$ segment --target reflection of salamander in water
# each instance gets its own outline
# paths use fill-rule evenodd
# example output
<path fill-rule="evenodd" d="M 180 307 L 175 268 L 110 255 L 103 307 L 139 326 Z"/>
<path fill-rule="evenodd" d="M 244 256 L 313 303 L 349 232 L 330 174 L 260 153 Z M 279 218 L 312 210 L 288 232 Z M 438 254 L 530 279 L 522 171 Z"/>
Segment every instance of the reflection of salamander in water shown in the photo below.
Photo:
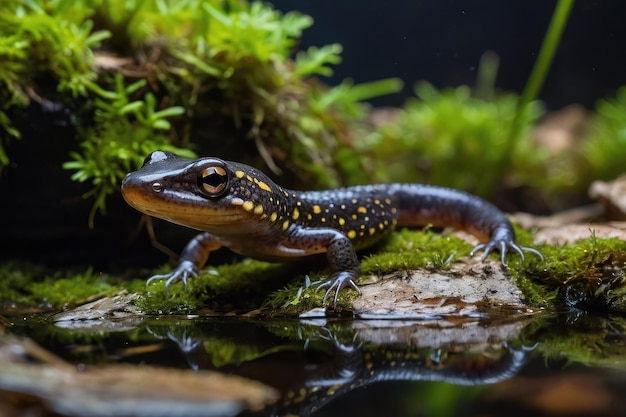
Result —
<path fill-rule="evenodd" d="M 528 353 L 535 347 L 524 347 L 514 348 L 505 343 L 498 347 L 493 346 L 489 352 L 482 353 L 465 351 L 458 346 L 454 347 L 449 351 L 443 346 L 428 352 L 428 348 L 422 349 L 378 346 L 360 347 L 350 344 L 341 344 L 330 331 L 324 329 L 328 335 L 327 340 L 331 341 L 334 347 L 334 361 L 332 367 L 310 366 L 313 371 L 309 379 L 304 382 L 305 390 L 295 390 L 284 395 L 283 404 L 284 411 L 276 415 L 289 415 L 308 416 L 334 400 L 353 391 L 381 382 L 390 381 L 415 381 L 444 382 L 455 385 L 474 386 L 498 383 L 510 379 L 519 373 L 528 360 Z"/>
<path fill-rule="evenodd" d="M 196 160 L 183 159 L 169 152 L 157 151 L 148 155 L 141 169 L 127 175 L 122 184 L 122 193 L 128 203 L 143 213 L 203 231 L 188 243 L 182 254 L 179 265 L 172 273 L 152 278 L 167 278 L 167 286 L 179 279 L 184 282 L 204 266 L 210 252 L 224 246 L 240 254 L 262 260 L 286 261 L 326 253 L 331 270 L 330 278 L 317 283 L 320 288 L 328 287 L 324 301 L 335 290 L 334 302 L 342 288 L 351 287 L 358 291 L 359 263 L 355 251 L 370 246 L 399 226 L 450 226 L 470 232 L 484 242 L 474 248 L 471 254 L 483 250 L 483 259 L 492 251 L 499 251 L 503 264 L 508 250 L 516 251 L 523 259 L 523 250 L 542 256 L 534 249 L 517 246 L 512 226 L 503 213 L 490 203 L 464 192 L 440 187 L 414 184 L 392 184 L 368 185 L 322 191 L 293 191 L 278 186 L 263 173 L 247 165 L 209 157 Z"/>
<path fill-rule="evenodd" d="M 526 347 L 516 342 L 497 342 L 497 332 L 484 331 L 483 335 L 489 343 L 474 342 L 467 340 L 439 344 L 436 337 L 431 346 L 417 347 L 413 338 L 420 334 L 417 326 L 407 339 L 407 327 L 396 327 L 385 330 L 385 334 L 391 334 L 394 341 L 386 345 L 359 340 L 360 336 L 352 337 L 350 342 L 344 343 L 328 328 L 322 327 L 317 334 L 307 325 L 293 323 L 285 326 L 298 334 L 307 334 L 307 348 L 303 347 L 301 339 L 294 343 L 281 338 L 268 345 L 267 334 L 259 338 L 254 337 L 262 334 L 250 330 L 242 331 L 242 321 L 235 329 L 230 323 L 223 326 L 228 328 L 228 333 L 220 333 L 219 326 L 213 327 L 209 333 L 200 332 L 203 336 L 173 336 L 181 330 L 178 324 L 170 325 L 163 322 L 151 329 L 153 335 L 169 338 L 177 344 L 193 370 L 208 369 L 253 379 L 278 389 L 282 394 L 282 400 L 272 407 L 272 416 L 310 416 L 335 400 L 361 388 L 372 387 L 381 382 L 413 382 L 426 381 L 468 386 L 475 386 L 498 383 L 516 376 L 526 364 L 535 346 Z M 223 352 L 219 341 L 228 340 L 228 350 L 241 346 L 251 353 L 250 344 L 263 338 L 262 349 L 242 363 L 238 354 L 231 355 L 233 362 L 224 363 L 221 354 L 216 364 L 214 352 Z M 462 335 L 467 332 L 460 328 L 452 329 L 448 328 L 442 333 Z M 376 329 L 365 324 L 365 334 L 376 335 Z M 340 331 L 345 339 L 349 333 Z M 362 403 L 356 410 L 364 410 Z M 347 329 L 338 323 L 338 329 Z"/>

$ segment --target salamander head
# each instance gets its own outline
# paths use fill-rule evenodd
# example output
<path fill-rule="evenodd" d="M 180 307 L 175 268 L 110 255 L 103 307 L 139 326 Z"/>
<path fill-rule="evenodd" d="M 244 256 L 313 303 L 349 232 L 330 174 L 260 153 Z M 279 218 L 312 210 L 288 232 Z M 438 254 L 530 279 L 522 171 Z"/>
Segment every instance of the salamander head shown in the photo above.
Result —
<path fill-rule="evenodd" d="M 138 170 L 127 175 L 122 182 L 122 194 L 129 205 L 146 214 L 175 223 L 200 230 L 236 233 L 250 227 L 250 223 L 259 222 L 272 216 L 277 207 L 281 207 L 279 199 L 283 196 L 283 191 L 261 172 L 249 166 L 210 157 L 193 160 L 181 158 L 172 153 L 163 151 L 156 151 L 147 156 L 142 167 Z"/>

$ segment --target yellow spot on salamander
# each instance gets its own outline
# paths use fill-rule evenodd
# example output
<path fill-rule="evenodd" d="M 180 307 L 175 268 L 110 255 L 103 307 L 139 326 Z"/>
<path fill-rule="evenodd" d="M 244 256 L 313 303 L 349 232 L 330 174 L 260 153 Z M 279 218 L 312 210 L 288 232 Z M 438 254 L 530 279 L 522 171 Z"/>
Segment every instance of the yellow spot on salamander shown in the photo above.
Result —
<path fill-rule="evenodd" d="M 379 199 L 375 199 L 374 202 L 377 206 L 378 205 L 380 204 L 380 200 Z"/>
<path fill-rule="evenodd" d="M 271 222 L 275 222 L 278 216 L 276 212 L 273 212 L 270 216 L 270 220 Z"/>
<path fill-rule="evenodd" d="M 239 170 L 237 171 L 235 171 L 235 173 L 236 177 L 241 179 L 246 174 L 243 171 Z"/>
<path fill-rule="evenodd" d="M 310 220 L 312 220 L 312 216 L 309 212 L 307 215 L 307 219 Z"/>
<path fill-rule="evenodd" d="M 367 210 L 364 206 L 360 206 L 357 210 L 358 213 L 366 213 L 367 211 Z"/>
<path fill-rule="evenodd" d="M 244 204 L 244 201 L 242 199 L 238 198 L 235 198 L 231 200 L 231 204 L 235 205 L 236 206 L 240 206 Z"/>
<path fill-rule="evenodd" d="M 379 227 L 380 230 L 383 230 L 384 229 L 384 225 L 383 223 L 379 223 L 378 227 Z"/>
<path fill-rule="evenodd" d="M 372 228 L 369 229 L 369 233 L 370 235 L 374 235 L 376 231 L 376 229 L 372 227 Z"/>
<path fill-rule="evenodd" d="M 249 175 L 246 175 L 246 179 L 250 182 L 253 182 L 253 178 Z"/>
<path fill-rule="evenodd" d="M 391 205 L 392 202 L 391 199 L 387 198 L 386 197 L 385 202 L 387 205 Z"/>
<path fill-rule="evenodd" d="M 254 210 L 254 213 L 258 215 L 262 214 L 264 210 L 264 207 L 261 205 L 257 205 Z"/>
<path fill-rule="evenodd" d="M 339 225 L 341 226 L 345 225 L 346 222 L 344 218 L 339 218 L 338 221 Z"/>
<path fill-rule="evenodd" d="M 358 216 L 356 214 L 352 214 L 351 217 L 353 220 L 357 220 Z"/>
<path fill-rule="evenodd" d="M 357 235 L 356 231 L 352 230 L 351 230 L 347 232 L 347 236 L 351 239 L 354 239 Z"/>
<path fill-rule="evenodd" d="M 287 220 L 283 222 L 282 229 L 283 231 L 287 229 L 289 226 L 289 221 Z"/>
<path fill-rule="evenodd" d="M 300 214 L 298 208 L 294 208 L 292 215 L 292 219 L 295 220 L 297 220 L 298 219 Z"/>
<path fill-rule="evenodd" d="M 318 205 L 314 205 L 312 208 L 314 214 L 320 214 L 321 212 L 321 207 Z"/>
<path fill-rule="evenodd" d="M 251 201 L 245 201 L 242 206 L 243 209 L 247 211 L 249 211 L 253 210 L 254 206 L 254 203 Z"/>
<path fill-rule="evenodd" d="M 270 192 L 272 191 L 268 184 L 267 184 L 264 182 L 257 179 L 255 179 L 255 184 L 256 182 L 260 189 Z"/>

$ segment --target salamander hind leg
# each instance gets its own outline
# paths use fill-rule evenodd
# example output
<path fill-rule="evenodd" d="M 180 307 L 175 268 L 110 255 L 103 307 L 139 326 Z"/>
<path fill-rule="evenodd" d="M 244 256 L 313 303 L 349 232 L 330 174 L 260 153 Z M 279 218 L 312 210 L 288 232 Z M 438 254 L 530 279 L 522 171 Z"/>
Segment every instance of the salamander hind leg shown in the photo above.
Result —
<path fill-rule="evenodd" d="M 339 271 L 334 273 L 327 279 L 314 282 L 312 285 L 317 285 L 317 290 L 328 287 L 323 299 L 323 304 L 326 304 L 328 298 L 334 291 L 335 293 L 333 300 L 333 307 L 337 305 L 339 293 L 346 287 L 351 287 L 360 294 L 362 293 L 355 282 L 359 277 L 359 271 Z"/>
<path fill-rule="evenodd" d="M 489 242 L 477 245 L 473 249 L 470 253 L 470 256 L 474 256 L 477 252 L 482 251 L 483 253 L 481 260 L 485 260 L 490 253 L 494 250 L 500 252 L 501 263 L 506 266 L 506 255 L 509 250 L 512 250 L 518 253 L 524 262 L 524 252 L 529 252 L 534 254 L 542 260 L 544 259 L 542 255 L 538 250 L 529 247 L 519 246 L 515 241 L 515 234 L 510 224 L 504 224 L 504 225 L 495 230 Z"/>
<path fill-rule="evenodd" d="M 339 294 L 344 288 L 349 287 L 361 294 L 356 282 L 360 275 L 359 263 L 354 246 L 348 237 L 336 230 L 330 229 L 303 228 L 297 231 L 298 239 L 299 242 L 306 242 L 307 247 L 325 248 L 325 249 L 331 272 L 330 276 L 326 279 L 319 280 L 311 284 L 319 289 L 327 288 L 324 296 L 323 303 L 325 304 L 334 291 L 334 295 L 332 304 L 334 307 L 337 303 Z"/>

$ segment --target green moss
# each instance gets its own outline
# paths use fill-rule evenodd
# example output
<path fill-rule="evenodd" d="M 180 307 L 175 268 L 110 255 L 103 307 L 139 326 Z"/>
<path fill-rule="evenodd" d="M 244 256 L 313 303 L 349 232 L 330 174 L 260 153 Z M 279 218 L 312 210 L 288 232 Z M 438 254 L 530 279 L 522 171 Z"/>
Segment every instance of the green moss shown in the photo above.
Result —
<path fill-rule="evenodd" d="M 145 294 L 137 300 L 136 304 L 141 311 L 150 314 L 179 314 L 193 312 L 202 307 L 210 306 L 214 304 L 217 308 L 224 309 L 234 305 L 238 308 L 254 308 L 261 304 L 260 297 L 274 286 L 282 285 L 289 280 L 290 274 L 288 265 L 258 261 L 249 258 L 239 262 L 212 267 L 208 269 L 195 278 L 190 279 L 186 288 L 180 283 L 171 284 L 168 292 L 165 287 L 165 282 L 161 280 L 150 284 Z M 162 271 L 156 273 L 165 273 L 171 271 L 171 267 L 165 266 Z"/>
<path fill-rule="evenodd" d="M 9 116 L 15 108 L 24 107 L 33 99 L 27 91 L 37 91 L 42 99 L 62 103 L 75 110 L 72 118 L 79 130 L 80 150 L 71 154 L 65 168 L 75 171 L 74 180 L 91 182 L 94 189 L 86 196 L 95 197 L 95 210 L 104 210 L 106 196 L 118 190 L 119 182 L 127 172 L 140 166 L 147 153 L 156 149 L 169 149 L 192 157 L 194 153 L 183 149 L 215 149 L 215 143 L 203 143 L 214 127 L 227 124 L 220 119 L 228 119 L 237 140 L 252 141 L 260 157 L 275 174 L 289 168 L 295 178 L 322 186 L 337 185 L 344 182 L 343 162 L 353 160 L 351 126 L 367 115 L 358 101 L 369 97 L 396 91 L 402 86 L 398 80 L 353 86 L 348 82 L 331 89 L 312 79 L 314 75 L 326 76 L 332 73 L 330 66 L 339 62 L 341 47 L 335 44 L 299 52 L 292 56 L 303 30 L 312 24 L 311 17 L 294 12 L 283 14 L 264 3 L 241 0 L 193 0 L 181 3 L 149 2 L 139 0 L 27 1 L 9 0 L 0 5 L 0 124 L 3 141 L 21 135 Z M 0 146 L 0 167 L 8 163 L 7 155 Z M 223 132 L 219 132 L 219 145 L 224 147 Z M 337 161 L 335 155 L 344 155 Z"/>
<path fill-rule="evenodd" d="M 283 264 L 246 259 L 242 261 L 210 268 L 198 277 L 190 280 L 186 288 L 180 283 L 174 283 L 167 292 L 163 281 L 154 282 L 146 288 L 144 279 L 126 282 L 123 286 L 127 291 L 145 293 L 135 302 L 141 311 L 151 314 L 183 314 L 195 312 L 203 308 L 234 309 L 245 311 L 261 306 L 281 315 L 294 315 L 322 305 L 324 292 L 310 283 L 328 277 L 329 270 L 314 270 L 309 276 L 303 273 L 313 268 L 305 263 Z M 592 234 L 589 238 L 572 245 L 558 246 L 545 245 L 536 246 L 545 257 L 543 261 L 529 254 L 523 262 L 515 253 L 508 257 L 508 271 L 523 292 L 527 303 L 533 307 L 597 309 L 626 312 L 626 242 L 616 239 L 599 239 Z M 10 263 L 0 264 L 0 299 L 30 305 L 45 305 L 60 308 L 86 301 L 95 296 L 110 295 L 123 289 L 108 277 L 94 273 L 90 268 L 83 272 L 59 272 L 52 274 L 35 266 Z M 447 268 L 458 259 L 467 257 L 472 246 L 452 235 L 416 230 L 402 229 L 393 234 L 373 252 L 361 256 L 361 272 L 364 279 L 369 275 L 383 276 L 390 273 L 420 269 L 440 270 Z M 341 291 L 337 309 L 349 309 L 358 294 L 354 291 Z M 517 228 L 518 242 L 522 245 L 531 246 L 532 233 Z M 171 271 L 169 265 L 156 273 Z"/>
<path fill-rule="evenodd" d="M 119 287 L 116 287 L 109 283 L 106 278 L 100 274 L 93 272 L 93 269 L 89 268 L 84 273 L 69 277 L 58 275 L 51 277 L 47 277 L 41 282 L 31 284 L 29 288 L 32 292 L 32 296 L 36 299 L 41 299 L 56 307 L 64 307 L 68 305 L 73 305 L 84 302 L 90 298 L 98 296 L 112 295 L 119 291 Z"/>
<path fill-rule="evenodd" d="M 575 307 L 616 311 L 626 311 L 626 242 L 618 239 L 599 239 L 592 232 L 589 238 L 570 245 L 558 246 L 542 245 L 538 248 L 545 258 L 545 262 L 529 257 L 524 264 L 514 260 L 512 271 L 517 282 L 527 296 L 532 304 L 540 306 L 552 306 Z"/>
<path fill-rule="evenodd" d="M 584 143 L 581 152 L 587 159 L 591 167 L 590 178 L 580 178 L 586 183 L 595 179 L 609 180 L 623 174 L 626 160 L 623 150 L 626 145 L 626 121 L 624 117 L 626 110 L 626 86 L 622 86 L 616 93 L 615 97 L 599 100 L 596 106 L 596 113 L 593 118 L 587 139 Z"/>
<path fill-rule="evenodd" d="M 91 267 L 82 272 L 70 271 L 58 271 L 51 273 L 45 269 L 31 264 L 11 262 L 0 263 L 0 300 L 8 302 L 32 306 L 45 306 L 50 308 L 59 309 L 85 302 L 96 296 L 113 295 L 123 289 L 116 285 L 110 277 L 94 272 Z"/>
<path fill-rule="evenodd" d="M 42 269 L 30 264 L 13 262 L 0 263 L 0 300 L 23 304 L 28 304 L 35 305 L 42 302 L 42 300 L 32 300 L 30 291 L 28 289 L 28 285 L 43 274 Z"/>
<path fill-rule="evenodd" d="M 165 119 L 185 113 L 183 107 L 175 107 L 159 110 L 153 94 L 147 93 L 142 100 L 133 100 L 132 96 L 147 84 L 143 79 L 125 87 L 123 78 L 119 74 L 114 78 L 115 90 L 107 91 L 94 84 L 88 84 L 98 98 L 94 100 L 95 111 L 93 125 L 79 129 L 84 140 L 80 145 L 81 151 L 69 153 L 74 160 L 63 164 L 64 168 L 76 171 L 71 178 L 80 182 L 91 181 L 95 187 L 86 196 L 93 196 L 95 201 L 89 222 L 92 226 L 95 210 L 105 211 L 105 196 L 118 191 L 120 179 L 141 164 L 145 155 L 156 149 L 175 151 L 181 156 L 196 157 L 193 152 L 175 147 L 169 144 L 169 137 L 164 133 L 170 129 L 170 123 Z"/>
<path fill-rule="evenodd" d="M 320 288 L 316 285 L 311 285 L 316 282 L 327 279 L 329 275 L 329 270 L 316 271 L 309 275 L 296 278 L 286 286 L 269 294 L 264 301 L 262 307 L 269 309 L 271 313 L 281 316 L 296 316 L 300 313 L 323 306 L 324 297 L 327 290 L 326 288 Z M 335 309 L 339 311 L 344 310 L 350 310 L 353 302 L 358 295 L 355 291 L 345 290 L 340 293 Z M 329 301 L 328 299 L 325 304 L 328 305 Z"/>
<path fill-rule="evenodd" d="M 626 243 L 618 239 L 599 239 L 592 235 L 589 239 L 567 246 L 536 245 L 532 243 L 532 233 L 516 227 L 519 245 L 535 247 L 542 252 L 545 261 L 527 253 L 523 262 L 515 253 L 507 257 L 507 270 L 523 293 L 529 306 L 556 308 L 560 306 L 599 309 L 615 311 L 626 311 Z M 445 269 L 458 259 L 467 257 L 471 249 L 471 245 L 454 236 L 425 231 L 402 229 L 394 234 L 373 253 L 365 256 L 361 263 L 361 276 L 373 275 L 380 276 L 399 271 L 408 271 L 423 268 L 435 270 Z M 320 305 L 323 292 L 305 288 L 300 281 L 295 282 L 271 295 L 266 301 L 266 306 L 274 308 L 285 308 L 289 311 L 300 311 Z M 356 293 L 344 290 L 340 296 L 340 307 L 349 307 Z M 327 275 L 314 275 L 314 280 Z"/>
<path fill-rule="evenodd" d="M 392 272 L 413 270 L 423 268 L 438 270 L 449 267 L 459 257 L 467 256 L 471 250 L 471 246 L 455 236 L 438 234 L 428 230 L 424 231 L 405 229 L 401 229 L 390 236 L 371 253 L 361 257 L 361 273 L 362 277 L 373 275 L 381 276 Z M 315 287 L 309 287 L 310 283 L 328 277 L 328 271 L 319 271 L 307 277 L 305 281 L 295 280 L 289 285 L 271 294 L 264 302 L 264 306 L 271 309 L 280 309 L 280 314 L 293 315 L 322 305 L 325 289 L 319 290 Z M 345 309 L 349 310 L 358 295 L 355 291 L 345 290 L 340 293 L 337 305 L 338 310 Z"/>
<path fill-rule="evenodd" d="M 447 186 L 468 191 L 475 191 L 483 188 L 484 184 L 490 180 L 492 173 L 486 168 L 497 163 L 506 149 L 506 144 L 503 140 L 516 116 L 518 96 L 514 94 L 499 95 L 491 100 L 486 100 L 476 97 L 468 86 L 439 90 L 424 81 L 414 88 L 418 99 L 409 100 L 395 119 L 368 136 L 362 150 L 368 154 L 379 178 L 385 181 L 416 182 Z M 540 105 L 536 103 L 524 113 L 521 134 L 524 140 L 520 141 L 510 157 L 514 170 L 507 170 L 507 174 L 518 180 L 528 181 L 529 173 L 537 173 L 537 169 L 528 169 L 538 165 L 544 155 L 533 143 L 530 136 L 533 125 L 542 112 Z"/>
<path fill-rule="evenodd" d="M 468 255 L 471 250 L 471 245 L 452 235 L 434 233 L 430 230 L 423 231 L 406 229 L 402 229 L 390 236 L 390 237 L 378 251 L 365 257 L 361 263 L 361 271 L 363 275 L 373 274 L 382 275 L 397 271 L 424 268 L 440 270 L 448 267 L 457 259 Z"/>

